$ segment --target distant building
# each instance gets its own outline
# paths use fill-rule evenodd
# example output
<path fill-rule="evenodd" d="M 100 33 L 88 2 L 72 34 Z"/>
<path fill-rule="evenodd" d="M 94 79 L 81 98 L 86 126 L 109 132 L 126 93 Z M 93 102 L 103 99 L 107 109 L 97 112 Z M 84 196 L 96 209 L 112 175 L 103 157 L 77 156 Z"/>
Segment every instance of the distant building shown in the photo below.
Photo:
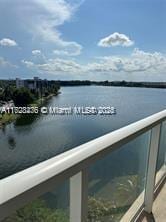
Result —
<path fill-rule="evenodd" d="M 33 79 L 29 79 L 23 80 L 19 78 L 16 78 L 16 87 L 19 88 L 24 87 L 29 89 L 30 90 L 37 91 L 35 92 L 42 93 L 43 90 L 45 89 L 45 90 L 49 88 L 50 88 L 52 83 L 46 79 L 42 80 L 38 78 L 40 77 L 34 77 Z"/>
<path fill-rule="evenodd" d="M 29 79 L 23 80 L 19 78 L 16 78 L 16 87 L 18 88 L 25 87 L 31 90 L 37 90 L 41 88 L 43 84 L 41 83 L 48 81 L 46 80 L 42 80 L 37 77 L 34 77 L 34 79 Z"/>
<path fill-rule="evenodd" d="M 16 78 L 16 87 L 19 88 L 24 87 L 24 80 L 19 79 L 21 78 Z"/>

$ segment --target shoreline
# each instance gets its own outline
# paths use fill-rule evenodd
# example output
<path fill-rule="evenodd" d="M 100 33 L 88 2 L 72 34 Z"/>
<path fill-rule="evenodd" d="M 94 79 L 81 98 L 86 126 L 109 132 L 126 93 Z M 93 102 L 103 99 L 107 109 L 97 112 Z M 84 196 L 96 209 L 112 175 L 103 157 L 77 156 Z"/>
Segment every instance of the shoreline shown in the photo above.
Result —
<path fill-rule="evenodd" d="M 6 126 L 6 125 L 11 123 L 15 121 L 18 117 L 18 115 L 16 114 L 9 114 L 5 113 L 4 115 L 0 114 L 1 118 L 0 119 L 0 129 Z"/>
<path fill-rule="evenodd" d="M 19 118 L 20 115 L 18 114 L 11 114 L 5 113 L 4 115 L 0 114 L 0 129 L 1 129 L 7 125 L 13 122 L 18 118 Z M 46 97 L 43 97 L 34 101 L 34 103 L 30 104 L 28 105 L 32 107 L 38 106 L 36 107 L 40 107 L 46 102 L 50 99 L 55 96 L 57 96 L 62 92 L 59 92 L 55 94 L 51 94 Z"/>
<path fill-rule="evenodd" d="M 107 81 L 109 80 L 104 81 L 100 81 L 84 80 L 59 80 L 55 82 L 62 87 L 67 86 L 89 86 L 93 85 L 100 86 L 104 86 L 121 87 L 130 87 L 147 88 L 162 88 L 166 89 L 166 82 L 147 82 L 139 81 L 141 82 L 131 81 L 124 81 L 126 80 L 118 81 Z"/>

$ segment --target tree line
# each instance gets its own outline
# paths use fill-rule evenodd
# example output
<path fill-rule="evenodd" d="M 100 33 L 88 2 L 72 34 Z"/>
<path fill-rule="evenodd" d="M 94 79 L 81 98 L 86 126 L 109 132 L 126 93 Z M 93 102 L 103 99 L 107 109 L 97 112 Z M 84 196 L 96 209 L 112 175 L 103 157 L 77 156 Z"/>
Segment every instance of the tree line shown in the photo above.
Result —
<path fill-rule="evenodd" d="M 7 85 L 3 88 L 0 88 L 0 101 L 4 101 L 7 102 L 11 100 L 14 102 L 15 106 L 25 106 L 32 103 L 36 100 L 40 98 L 41 97 L 45 97 L 51 94 L 57 94 L 60 88 L 58 85 L 52 85 L 52 86 L 48 88 L 43 88 L 39 90 L 41 91 L 31 90 L 25 87 L 17 88 L 16 87 L 16 86 L 11 85 Z"/>

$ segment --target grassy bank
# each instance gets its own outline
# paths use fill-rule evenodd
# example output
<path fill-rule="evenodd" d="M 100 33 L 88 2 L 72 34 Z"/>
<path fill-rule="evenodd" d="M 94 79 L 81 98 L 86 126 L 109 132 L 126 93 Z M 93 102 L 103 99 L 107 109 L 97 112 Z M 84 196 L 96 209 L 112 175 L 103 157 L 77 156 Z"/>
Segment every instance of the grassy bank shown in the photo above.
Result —
<path fill-rule="evenodd" d="M 0 114 L 0 127 L 4 127 L 3 126 L 12 122 L 16 120 L 17 116 L 16 114 L 9 114 L 5 113 L 7 114 L 2 114 L 4 115 Z"/>

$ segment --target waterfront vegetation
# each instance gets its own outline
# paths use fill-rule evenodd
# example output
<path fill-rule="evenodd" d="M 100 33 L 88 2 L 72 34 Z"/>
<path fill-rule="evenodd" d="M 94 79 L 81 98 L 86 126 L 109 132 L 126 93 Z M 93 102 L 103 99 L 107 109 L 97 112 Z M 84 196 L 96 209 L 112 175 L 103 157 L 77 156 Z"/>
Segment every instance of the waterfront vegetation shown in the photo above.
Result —
<path fill-rule="evenodd" d="M 11 216 L 2 221 L 3 222 L 46 222 L 44 221 L 51 222 L 69 222 L 69 217 L 68 208 L 67 210 L 63 209 L 55 209 L 48 207 L 44 200 L 42 199 L 38 199 L 27 205 L 19 210 L 18 210 Z M 97 222 L 114 221 L 119 220 L 124 213 L 128 208 L 128 206 L 123 206 L 125 207 L 118 208 L 114 205 L 112 205 L 111 201 L 107 201 L 103 199 L 97 199 L 93 197 L 89 197 L 88 202 L 88 215 L 87 222 Z"/>
<path fill-rule="evenodd" d="M 6 124 L 13 122 L 15 119 L 16 121 L 17 115 L 13 114 L 6 114 L 8 113 L 4 114 L 5 115 L 0 114 L 0 127 Z"/>
<path fill-rule="evenodd" d="M 92 85 L 105 86 L 112 86 L 117 87 L 115 86 L 124 87 L 133 87 L 150 88 L 166 88 L 166 82 L 147 82 L 125 81 L 126 80 L 118 81 L 107 81 L 109 80 L 101 81 L 81 80 L 51 80 L 50 83 L 55 86 L 88 86 Z M 15 80 L 0 80 L 0 89 L 10 85 L 13 86 L 15 86 Z"/>
<path fill-rule="evenodd" d="M 66 81 L 60 80 L 62 81 L 57 81 L 57 85 L 58 84 L 61 86 L 88 86 L 92 85 L 103 86 L 123 87 L 132 87 L 149 88 L 166 88 L 166 82 L 143 82 L 125 81 L 126 80 L 118 81 L 107 81 L 109 80 L 103 81 L 99 81 L 81 80 L 72 80 Z"/>
<path fill-rule="evenodd" d="M 95 81 L 85 80 L 57 81 L 53 80 L 49 81 L 50 83 L 49 87 L 43 87 L 38 90 L 38 91 L 33 89 L 29 89 L 25 87 L 20 88 L 16 88 L 16 85 L 15 80 L 0 80 L 0 107 L 1 105 L 2 107 L 1 102 L 4 102 L 13 101 L 15 106 L 36 106 L 40 106 L 53 96 L 58 94 L 59 92 L 60 86 L 88 86 L 92 85 L 105 86 L 111 86 L 132 87 L 137 87 L 158 88 L 166 88 L 166 83 L 164 82 L 129 82 L 122 80 L 124 81 Z M 0 127 L 13 121 L 18 117 L 18 115 L 10 114 L 6 114 L 4 115 L 0 114 Z"/>
<path fill-rule="evenodd" d="M 13 86 L 6 86 L 2 91 L 1 89 L 0 96 L 0 100 L 6 102 L 11 100 L 14 101 L 15 106 L 25 106 L 30 104 L 40 99 L 47 97 L 51 95 L 55 95 L 57 94 L 59 90 L 59 86 L 53 86 L 52 88 L 48 89 L 42 89 L 42 91 L 31 90 L 27 88 L 23 87 L 21 88 L 17 88 Z"/>
<path fill-rule="evenodd" d="M 34 90 L 31 90 L 25 87 L 18 88 L 17 89 L 15 85 L 11 84 L 8 85 L 4 84 L 3 87 L 0 88 L 0 102 L 2 103 L 1 107 L 4 104 L 7 104 L 12 101 L 13 102 L 15 106 L 19 107 L 26 106 L 36 106 L 38 107 L 46 101 L 53 96 L 58 94 L 59 92 L 60 87 L 58 85 L 52 84 L 51 87 L 47 88 L 43 88 L 38 91 Z M 18 115 L 6 113 L 1 113 L 0 116 L 0 127 L 4 126 L 4 125 L 9 123 L 15 120 L 18 116 Z"/>
<path fill-rule="evenodd" d="M 68 221 L 68 217 L 66 212 L 63 210 L 61 210 L 57 209 L 57 210 L 47 207 L 45 201 L 41 199 L 38 199 L 29 204 L 17 211 L 10 217 L 4 220 L 3 222 L 66 222 Z"/>
<path fill-rule="evenodd" d="M 138 179 L 138 175 L 129 175 L 131 176 L 116 177 L 110 184 L 110 188 L 109 193 L 112 191 L 114 186 L 114 193 L 111 194 L 112 198 L 110 199 L 98 197 L 98 195 L 88 197 L 88 215 L 87 222 L 103 222 L 108 221 L 112 222 L 119 221 L 120 219 L 128 209 L 133 202 L 137 198 Z M 11 216 L 7 218 L 1 222 L 46 222 L 44 221 L 51 222 L 69 222 L 69 210 L 67 207 L 62 209 L 58 209 L 51 207 L 49 207 L 45 199 L 41 197 L 33 202 L 18 210 Z"/>

